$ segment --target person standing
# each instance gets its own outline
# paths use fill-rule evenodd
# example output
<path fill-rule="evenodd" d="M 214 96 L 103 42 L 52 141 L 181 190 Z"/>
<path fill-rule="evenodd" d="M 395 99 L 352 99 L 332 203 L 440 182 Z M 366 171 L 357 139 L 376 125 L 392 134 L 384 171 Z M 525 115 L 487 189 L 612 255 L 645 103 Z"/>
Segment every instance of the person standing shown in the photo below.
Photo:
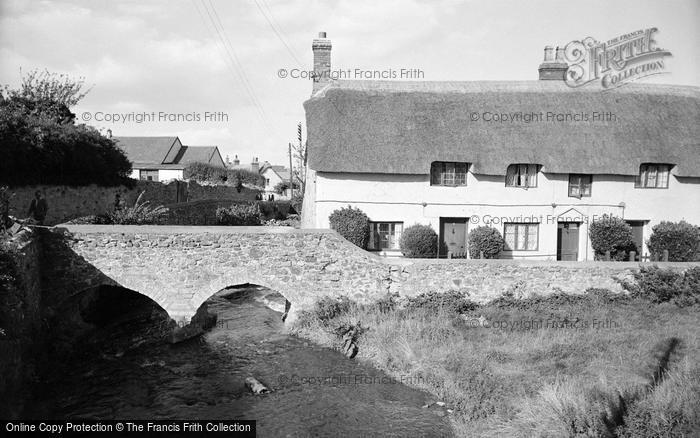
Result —
<path fill-rule="evenodd" d="M 35 198 L 31 201 L 28 214 L 31 217 L 40 225 L 43 225 L 48 209 L 48 204 L 45 198 L 43 198 L 41 191 L 37 190 L 35 193 Z"/>

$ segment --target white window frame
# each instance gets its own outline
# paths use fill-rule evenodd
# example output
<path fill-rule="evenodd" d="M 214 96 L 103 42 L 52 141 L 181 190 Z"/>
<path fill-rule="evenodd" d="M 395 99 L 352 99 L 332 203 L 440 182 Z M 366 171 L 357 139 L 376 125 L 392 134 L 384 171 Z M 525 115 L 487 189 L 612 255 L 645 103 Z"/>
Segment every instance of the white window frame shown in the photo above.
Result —
<path fill-rule="evenodd" d="M 640 165 L 639 173 L 635 179 L 635 188 L 667 189 L 669 184 L 670 170 L 672 166 L 668 164 L 645 163 Z"/>
<path fill-rule="evenodd" d="M 591 174 L 569 174 L 568 196 L 578 198 L 587 197 L 591 197 L 592 187 L 592 179 L 593 179 Z M 572 185 L 572 179 L 578 179 L 578 183 Z M 588 178 L 588 184 L 584 183 L 584 178 Z"/>
<path fill-rule="evenodd" d="M 505 245 L 504 249 L 507 251 L 538 251 L 539 247 L 539 223 L 504 223 L 504 234 Z M 508 240 L 509 235 L 513 235 L 513 246 L 509 245 Z M 525 230 L 524 238 L 521 242 L 520 233 L 524 226 Z M 530 248 L 531 244 L 534 239 L 534 248 Z M 510 233 L 508 228 L 511 227 L 512 231 Z M 534 229 L 534 234 L 529 230 Z"/>
<path fill-rule="evenodd" d="M 403 222 L 399 221 L 370 221 L 370 237 L 368 245 L 368 250 L 375 251 L 383 251 L 400 250 L 399 242 L 403 231 Z M 382 226 L 386 226 L 386 231 L 381 230 Z M 386 247 L 382 246 L 385 241 L 386 243 Z"/>
<path fill-rule="evenodd" d="M 467 186 L 468 174 L 470 163 L 460 162 L 446 162 L 436 161 L 431 164 L 430 181 L 432 186 L 460 187 Z"/>
<path fill-rule="evenodd" d="M 506 187 L 527 188 L 536 188 L 539 170 L 539 165 L 530 163 L 516 163 L 508 166 L 506 176 L 505 183 Z"/>

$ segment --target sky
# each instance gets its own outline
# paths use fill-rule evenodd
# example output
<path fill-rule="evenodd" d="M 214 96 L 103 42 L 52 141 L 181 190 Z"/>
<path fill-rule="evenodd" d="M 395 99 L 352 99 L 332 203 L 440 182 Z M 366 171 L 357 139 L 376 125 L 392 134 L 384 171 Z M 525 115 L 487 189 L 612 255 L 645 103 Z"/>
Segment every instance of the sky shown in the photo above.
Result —
<path fill-rule="evenodd" d="M 590 36 L 601 41 L 641 29 L 657 27 L 656 43 L 673 54 L 666 61 L 667 74 L 644 78 L 644 82 L 700 86 L 700 0 L 598 0 L 577 2 L 545 0 L 516 1 L 412 0 L 142 0 L 136 1 L 100 0 L 78 1 L 0 0 L 0 83 L 16 87 L 23 73 L 37 68 L 84 79 L 89 93 L 73 110 L 81 121 L 116 136 L 178 136 L 184 145 L 218 145 L 223 157 L 238 155 L 244 164 L 255 158 L 275 164 L 288 164 L 288 143 L 296 140 L 296 124 L 305 120 L 303 102 L 310 97 L 312 83 L 309 79 L 289 77 L 312 69 L 311 41 L 323 30 L 332 41 L 332 69 L 385 71 L 420 70 L 424 81 L 536 80 L 545 45 L 561 45 Z M 280 69 L 286 69 L 288 77 L 280 78 Z"/>

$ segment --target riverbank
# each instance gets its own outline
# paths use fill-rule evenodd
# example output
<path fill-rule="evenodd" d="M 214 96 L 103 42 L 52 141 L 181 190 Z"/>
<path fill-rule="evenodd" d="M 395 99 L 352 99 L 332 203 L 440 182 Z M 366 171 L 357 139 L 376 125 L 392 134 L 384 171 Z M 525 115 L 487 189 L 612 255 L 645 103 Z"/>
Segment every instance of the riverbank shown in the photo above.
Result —
<path fill-rule="evenodd" d="M 700 305 L 679 306 L 671 303 L 654 303 L 647 299 L 594 290 L 582 295 L 558 295 L 517 300 L 507 296 L 481 307 L 455 294 L 422 296 L 412 300 L 391 298 L 372 306 L 358 306 L 348 302 L 320 303 L 314 312 L 306 312 L 292 329 L 295 334 L 325 346 L 342 349 L 342 340 L 338 333 L 348 326 L 360 326 L 362 334 L 356 340 L 359 350 L 356 360 L 370 364 L 433 395 L 435 401 L 443 402 L 457 436 L 612 436 L 690 436 L 700 431 L 700 414 L 696 409 L 700 402 L 700 338 L 696 335 L 700 322 Z"/>

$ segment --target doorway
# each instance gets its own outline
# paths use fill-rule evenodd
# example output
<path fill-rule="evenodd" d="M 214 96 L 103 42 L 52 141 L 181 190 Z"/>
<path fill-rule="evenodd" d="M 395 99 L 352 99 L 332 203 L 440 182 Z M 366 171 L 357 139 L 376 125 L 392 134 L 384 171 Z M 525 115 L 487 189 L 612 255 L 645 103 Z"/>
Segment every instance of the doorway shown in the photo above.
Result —
<path fill-rule="evenodd" d="M 643 230 L 646 221 L 634 221 L 628 220 L 627 223 L 631 226 L 632 230 L 632 235 L 633 241 L 636 247 L 636 252 L 638 257 L 640 257 L 639 260 L 641 260 L 643 248 L 644 248 L 643 235 L 644 235 Z"/>
<path fill-rule="evenodd" d="M 557 260 L 568 261 L 578 261 L 579 236 L 580 224 L 576 222 L 559 222 L 557 230 Z"/>
<path fill-rule="evenodd" d="M 455 258 L 467 258 L 467 226 L 468 218 L 440 218 L 439 257 L 447 257 L 449 252 Z"/>

